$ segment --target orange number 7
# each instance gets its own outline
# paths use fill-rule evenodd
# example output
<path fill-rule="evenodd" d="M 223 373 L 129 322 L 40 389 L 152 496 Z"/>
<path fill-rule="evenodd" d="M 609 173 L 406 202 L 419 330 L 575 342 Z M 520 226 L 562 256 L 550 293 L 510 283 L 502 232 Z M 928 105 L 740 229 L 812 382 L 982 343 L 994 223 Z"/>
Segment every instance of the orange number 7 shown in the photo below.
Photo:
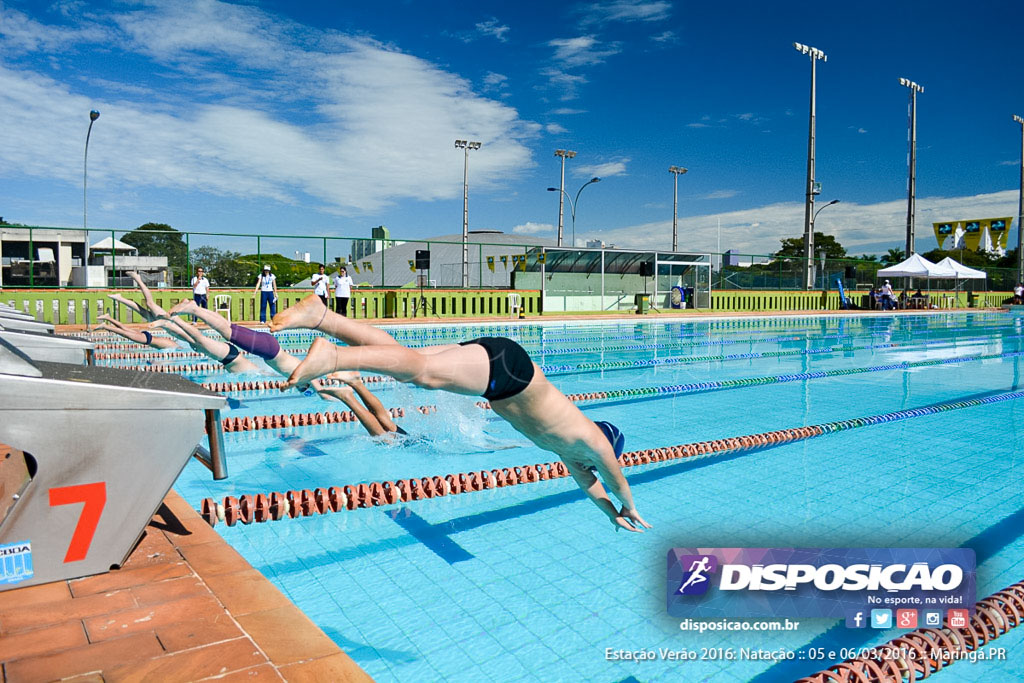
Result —
<path fill-rule="evenodd" d="M 63 562 L 67 563 L 85 559 L 106 502 L 106 489 L 105 482 L 97 482 L 49 489 L 49 503 L 50 507 L 76 503 L 84 503 L 79 519 Z"/>

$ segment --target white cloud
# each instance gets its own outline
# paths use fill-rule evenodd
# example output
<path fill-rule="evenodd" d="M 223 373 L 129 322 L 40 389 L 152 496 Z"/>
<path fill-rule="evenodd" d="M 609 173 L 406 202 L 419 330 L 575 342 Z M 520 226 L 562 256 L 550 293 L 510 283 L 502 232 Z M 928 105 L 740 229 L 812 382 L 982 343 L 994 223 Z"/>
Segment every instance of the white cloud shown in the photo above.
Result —
<path fill-rule="evenodd" d="M 506 90 L 508 87 L 508 79 L 505 75 L 488 71 L 483 78 L 484 90 L 488 92 L 500 92 Z"/>
<path fill-rule="evenodd" d="M 506 25 L 500 24 L 497 18 L 491 18 L 490 20 L 478 23 L 475 26 L 476 30 L 481 34 L 485 36 L 491 36 L 502 42 L 507 42 L 508 39 L 505 34 L 509 32 L 510 28 Z"/>
<path fill-rule="evenodd" d="M 707 124 L 702 122 L 695 122 L 691 123 L 685 125 L 688 127 L 693 128 L 706 128 L 711 127 Z"/>
<path fill-rule="evenodd" d="M 778 250 L 782 239 L 801 236 L 803 232 L 804 206 L 801 202 L 788 202 L 737 211 L 679 218 L 680 249 L 704 252 L 716 252 L 719 220 L 721 224 L 721 242 L 723 251 L 730 249 L 748 254 L 769 254 Z M 890 247 L 900 247 L 905 243 L 906 199 L 872 204 L 841 203 L 822 211 L 816 222 L 815 231 L 835 236 L 850 254 L 883 253 Z M 916 208 L 916 241 L 919 251 L 925 252 L 937 247 L 931 223 L 960 219 L 1016 215 L 1018 190 L 1008 190 L 994 193 L 960 197 L 918 197 Z M 599 238 L 622 247 L 651 249 L 664 248 L 671 243 L 672 223 L 670 219 L 585 234 L 585 238 Z"/>
<path fill-rule="evenodd" d="M 756 116 L 752 113 L 743 113 L 736 116 L 741 120 L 746 121 L 752 121 Z"/>
<path fill-rule="evenodd" d="M 90 108 L 101 110 L 90 144 L 90 189 L 128 192 L 139 187 L 162 187 L 292 203 L 319 201 L 329 212 L 368 213 L 401 198 L 428 200 L 457 197 L 462 191 L 462 162 L 451 141 L 466 137 L 483 142 L 483 149 L 473 154 L 474 187 L 495 187 L 533 164 L 525 143 L 540 133 L 540 125 L 521 120 L 514 108 L 476 94 L 467 80 L 418 57 L 367 39 L 295 25 L 255 7 L 200 0 L 190 2 L 158 0 L 132 11 L 102 15 L 93 10 L 74 30 L 43 25 L 15 11 L 0 9 L 3 55 L 0 59 L 0 89 L 5 98 L 0 136 L 0 176 L 31 176 L 74 183 L 81 179 L 81 149 Z M 124 76 L 94 71 L 72 59 L 74 52 L 99 49 L 109 50 L 108 65 L 127 57 L 134 65 Z M 46 71 L 24 50 L 58 50 L 66 68 Z M 14 59 L 15 47 L 26 57 Z"/>
<path fill-rule="evenodd" d="M 541 75 L 548 79 L 549 86 L 557 90 L 561 90 L 560 99 L 564 101 L 575 99 L 578 94 L 578 87 L 587 82 L 587 78 L 581 75 L 571 74 L 559 69 L 553 67 L 549 67 L 541 70 Z M 571 110 L 556 110 L 556 112 L 561 111 L 573 111 Z"/>
<path fill-rule="evenodd" d="M 536 223 L 531 221 L 524 224 L 518 225 L 512 228 L 512 233 L 517 234 L 532 235 L 537 234 L 550 233 L 554 232 L 555 228 L 552 224 L 542 223 Z"/>
<path fill-rule="evenodd" d="M 862 127 L 852 126 L 847 127 L 851 130 L 853 130 L 859 134 L 865 134 L 869 131 Z"/>
<path fill-rule="evenodd" d="M 555 123 L 550 123 L 544 126 L 547 133 L 552 134 L 563 134 L 567 132 L 567 129 L 559 124 Z"/>
<path fill-rule="evenodd" d="M 659 34 L 650 37 L 651 41 L 663 45 L 679 43 L 679 39 L 675 32 L 667 30 Z"/>
<path fill-rule="evenodd" d="M 614 22 L 652 22 L 666 19 L 670 15 L 671 3 L 663 0 L 646 1 L 642 0 L 612 0 L 605 2 L 598 2 L 584 5 L 577 10 L 582 16 L 580 25 L 601 25 Z"/>
<path fill-rule="evenodd" d="M 630 160 L 628 157 L 621 160 L 594 165 L 578 165 L 573 167 L 573 174 L 578 177 L 595 177 L 604 178 L 626 174 L 626 165 Z"/>
<path fill-rule="evenodd" d="M 997 165 L 1006 166 L 1019 166 L 1021 162 L 1018 158 L 1018 160 L 1012 160 L 1000 161 Z"/>
<path fill-rule="evenodd" d="M 576 109 L 563 107 L 563 108 L 554 109 L 551 113 L 555 115 L 573 115 L 584 114 L 587 110 L 580 109 Z"/>
<path fill-rule="evenodd" d="M 549 41 L 548 45 L 556 49 L 553 58 L 564 66 L 569 68 L 585 66 L 590 66 L 604 62 L 606 58 L 621 52 L 621 46 L 616 43 L 603 44 L 591 35 L 562 39 L 556 39 Z"/>
<path fill-rule="evenodd" d="M 726 190 L 721 190 L 715 191 L 703 196 L 702 198 L 710 200 L 719 199 L 725 199 L 734 197 L 740 194 L 735 190 L 728 189 Z"/>

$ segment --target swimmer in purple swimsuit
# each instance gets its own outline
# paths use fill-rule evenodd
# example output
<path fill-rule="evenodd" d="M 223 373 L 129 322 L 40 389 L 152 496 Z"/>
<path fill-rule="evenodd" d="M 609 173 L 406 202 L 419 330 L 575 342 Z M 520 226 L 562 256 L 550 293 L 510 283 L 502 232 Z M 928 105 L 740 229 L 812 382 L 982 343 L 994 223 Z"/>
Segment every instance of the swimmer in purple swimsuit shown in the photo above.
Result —
<path fill-rule="evenodd" d="M 458 344 L 411 349 L 400 345 L 384 331 L 331 312 L 314 295 L 276 315 L 270 324 L 273 331 L 294 328 L 318 329 L 350 345 L 342 348 L 322 338 L 315 340 L 304 360 L 291 372 L 285 387 L 297 386 L 336 370 L 361 370 L 378 372 L 420 387 L 488 398 L 494 411 L 540 448 L 553 452 L 561 458 L 578 485 L 617 528 L 638 532 L 650 527 L 637 512 L 630 489 L 618 463 L 624 440 L 620 431 L 609 423 L 596 424 L 551 384 L 518 343 L 504 338 L 482 338 Z M 622 504 L 619 509 L 605 490 L 602 480 Z"/>

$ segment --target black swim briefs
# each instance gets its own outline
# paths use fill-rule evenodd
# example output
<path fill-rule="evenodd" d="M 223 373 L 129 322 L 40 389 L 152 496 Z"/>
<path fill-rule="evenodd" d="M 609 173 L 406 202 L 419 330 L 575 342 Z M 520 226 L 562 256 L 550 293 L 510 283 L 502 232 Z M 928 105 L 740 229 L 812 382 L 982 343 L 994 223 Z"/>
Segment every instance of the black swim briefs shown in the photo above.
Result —
<path fill-rule="evenodd" d="M 490 365 L 488 387 L 482 396 L 489 401 L 503 400 L 519 394 L 529 385 L 534 375 L 534 366 L 525 350 L 513 340 L 502 337 L 484 337 L 459 343 L 463 346 L 477 344 L 483 347 L 488 355 Z"/>
<path fill-rule="evenodd" d="M 226 367 L 236 359 L 237 359 L 240 353 L 239 349 L 234 344 L 228 343 L 229 349 L 228 353 L 221 362 Z"/>
<path fill-rule="evenodd" d="M 153 338 L 151 333 L 143 329 L 141 332 L 145 339 L 145 344 L 149 346 L 152 342 Z"/>

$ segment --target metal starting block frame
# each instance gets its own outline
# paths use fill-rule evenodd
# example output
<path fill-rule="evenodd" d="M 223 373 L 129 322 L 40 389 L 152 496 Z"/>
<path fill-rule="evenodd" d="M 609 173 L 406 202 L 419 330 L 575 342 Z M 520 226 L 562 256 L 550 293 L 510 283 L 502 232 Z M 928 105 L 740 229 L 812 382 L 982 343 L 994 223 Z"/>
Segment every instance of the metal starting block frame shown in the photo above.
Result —
<path fill-rule="evenodd" d="M 40 322 L 29 316 L 22 314 L 16 314 L 10 315 L 0 312 L 0 329 L 21 331 L 40 332 L 54 334 L 54 325 L 50 323 Z"/>
<path fill-rule="evenodd" d="M 89 340 L 43 333 L 0 329 L 0 338 L 17 348 L 32 360 L 64 363 L 76 365 L 93 365 L 95 360 L 95 344 Z"/>
<path fill-rule="evenodd" d="M 123 563 L 191 456 L 199 455 L 221 479 L 226 476 L 219 414 L 227 400 L 177 375 L 34 361 L 0 338 L 0 445 L 0 499 L 0 591 L 105 572 Z M 196 446 L 209 428 L 210 452 Z"/>

